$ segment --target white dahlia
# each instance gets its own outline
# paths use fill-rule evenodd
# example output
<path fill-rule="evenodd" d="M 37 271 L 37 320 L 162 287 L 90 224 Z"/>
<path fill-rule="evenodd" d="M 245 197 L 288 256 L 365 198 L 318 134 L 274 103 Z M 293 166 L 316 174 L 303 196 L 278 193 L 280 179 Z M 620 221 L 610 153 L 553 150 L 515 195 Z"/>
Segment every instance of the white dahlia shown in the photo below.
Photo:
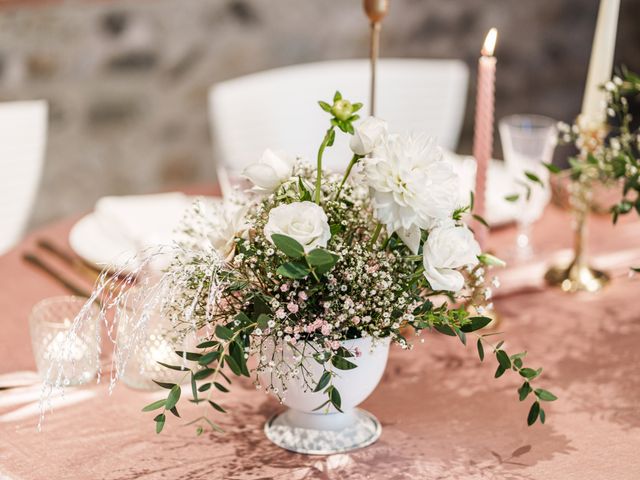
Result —
<path fill-rule="evenodd" d="M 362 170 L 366 184 L 370 187 L 377 219 L 385 225 L 389 233 L 414 231 L 418 228 L 427 229 L 437 220 L 450 218 L 458 203 L 459 179 L 451 163 L 443 159 L 442 151 L 436 144 L 433 138 L 426 135 L 389 135 L 385 142 L 373 150 L 370 158 L 364 159 Z"/>

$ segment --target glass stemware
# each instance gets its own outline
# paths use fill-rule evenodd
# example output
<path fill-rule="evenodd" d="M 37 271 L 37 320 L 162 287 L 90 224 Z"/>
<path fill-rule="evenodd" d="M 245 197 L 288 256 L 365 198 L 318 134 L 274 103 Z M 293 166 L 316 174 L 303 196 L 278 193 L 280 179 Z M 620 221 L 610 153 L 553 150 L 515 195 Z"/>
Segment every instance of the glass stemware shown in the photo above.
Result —
<path fill-rule="evenodd" d="M 531 241 L 531 228 L 534 222 L 539 219 L 551 197 L 551 193 L 548 184 L 549 172 L 543 164 L 551 162 L 557 138 L 556 127 L 556 121 L 545 116 L 525 114 L 527 115 L 514 115 L 503 118 L 499 123 L 499 127 L 506 167 L 514 182 L 513 200 L 519 204 L 517 222 L 518 229 L 515 252 L 515 259 L 520 260 L 525 260 L 531 257 L 534 253 Z M 539 184 L 531 179 L 538 178 L 544 185 Z"/>

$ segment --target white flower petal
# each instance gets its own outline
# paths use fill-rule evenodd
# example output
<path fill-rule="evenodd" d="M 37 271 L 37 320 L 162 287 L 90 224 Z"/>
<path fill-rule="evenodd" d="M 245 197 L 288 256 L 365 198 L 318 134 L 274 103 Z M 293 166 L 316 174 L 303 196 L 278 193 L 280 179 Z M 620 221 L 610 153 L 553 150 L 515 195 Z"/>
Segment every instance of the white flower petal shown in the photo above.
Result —
<path fill-rule="evenodd" d="M 269 217 L 267 223 L 264 228 L 264 236 L 273 244 L 271 237 L 275 233 L 286 235 L 298 241 L 304 248 L 307 252 L 315 248 L 322 247 L 326 247 L 331 235 L 328 219 L 322 207 L 312 202 L 306 201 L 281 205 L 274 208 L 269 212 Z"/>
<path fill-rule="evenodd" d="M 421 233 L 420 228 L 416 225 L 412 225 L 409 229 L 402 228 L 397 230 L 397 234 L 414 255 L 417 255 L 420 245 L 421 237 Z"/>

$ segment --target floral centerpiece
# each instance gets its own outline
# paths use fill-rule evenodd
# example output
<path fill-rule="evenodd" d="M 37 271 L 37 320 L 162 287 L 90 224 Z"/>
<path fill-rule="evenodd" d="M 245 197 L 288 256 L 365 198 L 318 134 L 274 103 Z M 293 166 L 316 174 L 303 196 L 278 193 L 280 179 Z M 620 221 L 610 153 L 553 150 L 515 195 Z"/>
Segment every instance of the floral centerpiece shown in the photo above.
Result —
<path fill-rule="evenodd" d="M 278 439 L 274 429 L 270 438 L 286 448 L 315 453 L 319 450 L 297 448 L 296 428 L 334 433 L 357 426 L 378 424 L 372 416 L 354 414 L 354 409 L 376 386 L 384 368 L 390 343 L 410 350 L 411 340 L 427 329 L 457 338 L 465 345 L 472 334 L 481 361 L 487 351 L 497 359 L 495 378 L 512 371 L 523 381 L 518 390 L 519 400 L 534 396 L 527 423 L 546 420 L 540 401 L 556 400 L 549 391 L 531 386 L 542 370 L 524 367 L 525 352 L 508 355 L 501 343 L 489 343 L 489 335 L 479 331 L 491 321 L 480 314 L 491 295 L 484 279 L 488 268 L 502 263 L 492 255 L 484 254 L 463 219 L 473 207 L 473 196 L 469 205 L 459 205 L 459 177 L 430 136 L 390 134 L 383 120 L 371 117 L 356 125 L 361 104 L 349 102 L 336 92 L 332 102 L 318 102 L 328 116 L 328 128 L 322 140 L 315 165 L 283 153 L 266 150 L 258 162 L 243 172 L 253 188 L 217 208 L 198 202 L 185 222 L 184 234 L 158 281 L 140 284 L 135 290 L 142 301 L 128 302 L 126 293 L 102 303 L 116 307 L 119 315 L 144 319 L 152 309 L 171 319 L 172 333 L 177 337 L 197 335 L 195 347 L 177 351 L 175 362 L 162 364 L 183 376 L 174 382 L 157 382 L 168 394 L 143 409 L 154 412 L 156 431 L 161 432 L 169 414 L 177 415 L 183 385 L 190 380 L 192 401 L 207 409 L 195 421 L 198 434 L 209 428 L 221 430 L 212 415 L 225 414 L 224 396 L 234 375 L 252 378 L 257 388 L 274 395 L 293 410 L 286 419 L 269 423 L 267 428 L 286 430 Z M 352 157 L 344 174 L 333 174 L 322 167 L 323 155 L 339 133 L 351 135 Z M 379 434 L 379 425 L 362 438 L 356 427 L 354 443 L 342 437 L 342 450 L 371 443 Z M 109 292 L 107 277 L 97 292 Z"/>
<path fill-rule="evenodd" d="M 586 184 L 591 188 L 594 183 L 601 183 L 609 186 L 622 183 L 622 199 L 611 207 L 614 224 L 620 216 L 635 210 L 640 216 L 640 129 L 635 125 L 630 109 L 630 102 L 636 101 L 640 93 L 640 77 L 624 68 L 619 75 L 615 75 L 613 79 L 600 87 L 607 93 L 606 113 L 610 121 L 607 125 L 595 130 L 578 122 L 571 126 L 563 123 L 559 125 L 561 141 L 565 143 L 573 143 L 581 154 L 570 159 L 570 173 L 573 181 Z M 559 173 L 558 169 L 551 167 L 553 173 Z"/>
<path fill-rule="evenodd" d="M 610 207 L 613 223 L 617 222 L 619 216 L 635 211 L 640 215 L 640 130 L 634 122 L 629 103 L 637 100 L 640 93 L 640 77 L 623 68 L 620 73 L 600 87 L 606 92 L 606 112 L 609 122 L 595 123 L 586 121 L 580 116 L 572 126 L 561 122 L 558 127 L 561 142 L 574 145 L 579 154 L 569 158 L 569 170 L 561 170 L 553 165 L 545 165 L 553 173 L 569 174 L 569 199 L 574 215 L 574 259 L 568 267 L 553 267 L 545 276 L 548 282 L 568 291 L 599 291 L 609 279 L 608 273 L 591 268 L 588 264 L 585 250 L 588 215 L 594 204 L 594 187 L 601 185 L 607 188 L 621 187 L 621 194 L 618 201 Z M 633 271 L 640 270 L 634 266 Z"/>

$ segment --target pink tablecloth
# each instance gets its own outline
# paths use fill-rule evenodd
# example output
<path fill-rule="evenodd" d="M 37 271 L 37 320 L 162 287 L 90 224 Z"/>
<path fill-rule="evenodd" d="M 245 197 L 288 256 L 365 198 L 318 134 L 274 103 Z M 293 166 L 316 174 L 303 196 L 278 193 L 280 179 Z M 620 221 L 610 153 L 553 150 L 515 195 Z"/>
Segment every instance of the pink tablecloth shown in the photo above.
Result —
<path fill-rule="evenodd" d="M 261 431 L 264 421 L 280 408 L 275 401 L 255 392 L 249 384 L 239 386 L 225 399 L 231 413 L 218 419 L 228 433 L 196 438 L 192 429 L 171 421 L 160 436 L 153 434 L 153 421 L 139 409 L 159 395 L 133 391 L 120 384 L 110 397 L 104 384 L 68 391 L 67 404 L 46 417 L 42 434 L 36 432 L 35 404 L 16 399 L 16 393 L 0 392 L 0 478 L 21 479 L 163 479 L 439 479 L 640 479 L 640 348 L 639 279 L 627 277 L 624 266 L 640 259 L 640 222 L 626 221 L 614 228 L 605 217 L 592 221 L 592 248 L 597 259 L 617 274 L 612 284 L 599 295 L 568 295 L 541 287 L 536 275 L 545 268 L 542 262 L 504 273 L 505 295 L 495 300 L 511 350 L 526 349 L 532 366 L 545 366 L 544 381 L 561 399 L 547 406 L 547 424 L 527 428 L 525 420 L 528 404 L 518 402 L 515 392 L 516 378 L 493 379 L 494 363 L 479 364 L 473 348 L 464 349 L 455 339 L 431 334 L 410 353 L 394 348 L 382 383 L 362 406 L 376 415 L 384 425 L 381 439 L 371 447 L 352 453 L 323 457 L 303 456 L 283 451 L 268 442 Z M 33 367 L 26 318 L 31 305 L 40 298 L 65 292 L 41 273 L 20 262 L 21 251 L 32 248 L 33 237 L 0 261 L 0 373 Z M 569 216 L 551 207 L 536 228 L 535 243 L 542 247 L 542 259 L 569 245 Z M 65 222 L 37 233 L 64 243 L 70 222 Z M 500 251 L 513 241 L 514 232 L 508 228 L 493 235 L 492 242 Z M 197 406 L 183 408 L 183 417 L 197 416 Z"/>

